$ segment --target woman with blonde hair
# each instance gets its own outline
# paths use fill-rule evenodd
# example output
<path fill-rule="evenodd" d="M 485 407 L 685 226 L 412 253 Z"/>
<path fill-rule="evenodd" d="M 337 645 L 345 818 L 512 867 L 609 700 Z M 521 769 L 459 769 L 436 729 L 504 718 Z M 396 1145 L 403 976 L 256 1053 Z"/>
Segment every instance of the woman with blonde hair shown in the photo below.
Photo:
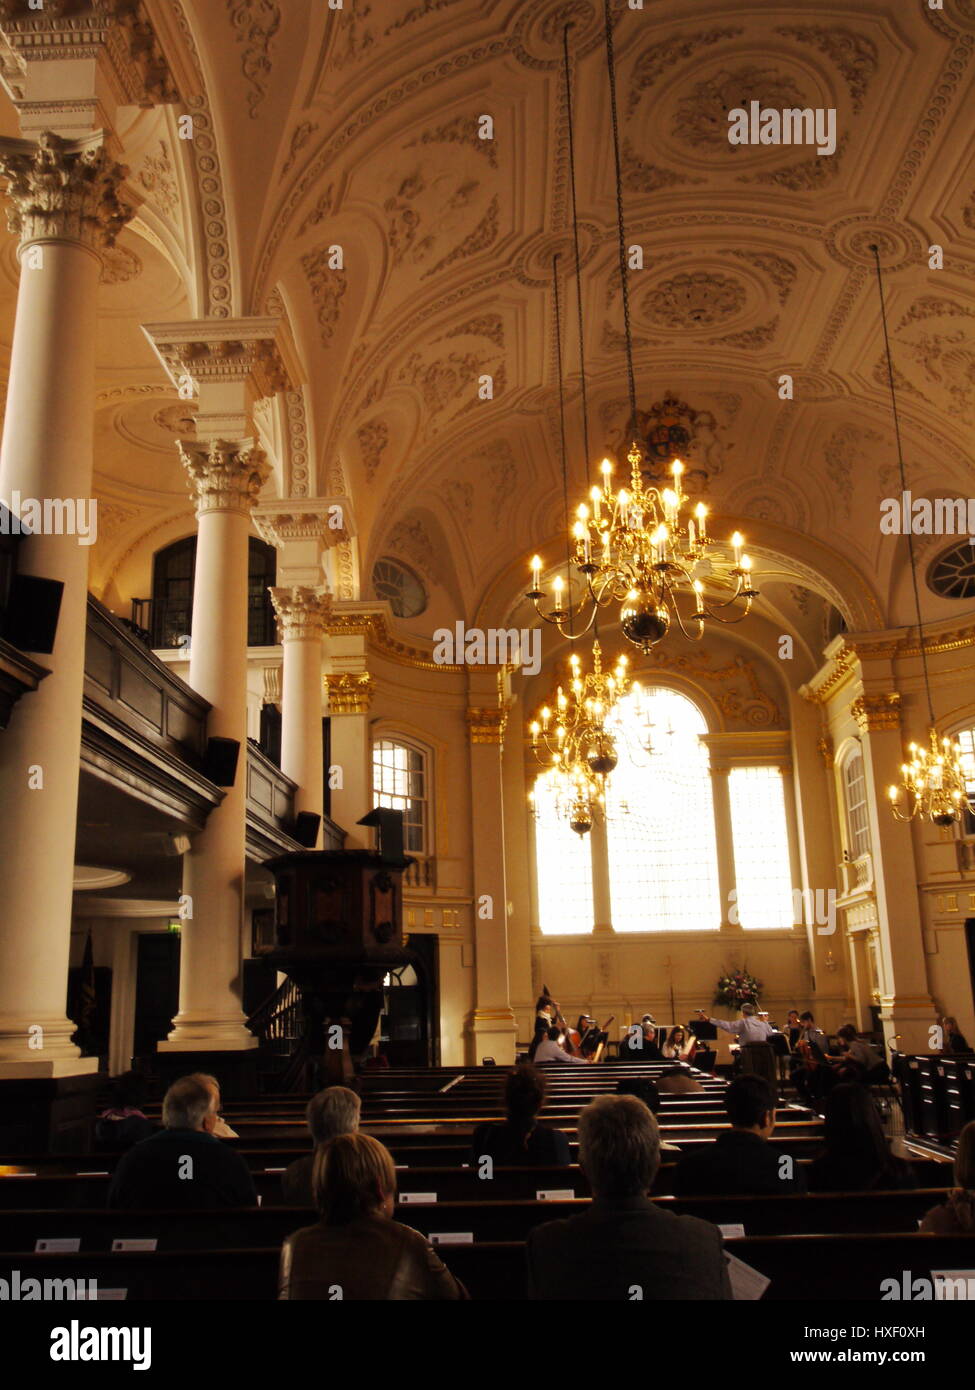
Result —
<path fill-rule="evenodd" d="M 466 1289 L 451 1274 L 423 1235 L 393 1219 L 396 1189 L 395 1166 L 391 1153 L 371 1135 L 359 1133 L 336 1136 L 316 1152 L 311 1186 L 321 1218 L 317 1224 L 295 1231 L 284 1243 L 280 1265 L 279 1298 L 287 1300 L 420 1301 L 466 1299 Z"/>
<path fill-rule="evenodd" d="M 946 1202 L 929 1210 L 921 1222 L 921 1231 L 939 1234 L 975 1234 L 975 1121 L 969 1121 L 961 1131 L 954 1163 L 954 1186 Z"/>

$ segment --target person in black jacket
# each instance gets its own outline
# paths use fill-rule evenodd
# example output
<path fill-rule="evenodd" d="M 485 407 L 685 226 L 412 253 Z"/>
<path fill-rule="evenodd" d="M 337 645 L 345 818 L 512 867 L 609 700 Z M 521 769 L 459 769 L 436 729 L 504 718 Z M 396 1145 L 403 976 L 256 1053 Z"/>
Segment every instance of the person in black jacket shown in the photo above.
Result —
<path fill-rule="evenodd" d="M 660 1135 L 655 1119 L 643 1101 L 628 1095 L 602 1095 L 583 1109 L 579 1117 L 579 1160 L 592 1185 L 593 1201 L 581 1214 L 535 1227 L 527 1237 L 528 1297 L 537 1300 L 727 1300 L 732 1297 L 721 1235 L 715 1226 L 692 1216 L 676 1215 L 648 1197 L 660 1162 Z"/>
<path fill-rule="evenodd" d="M 749 1073 L 735 1078 L 727 1088 L 724 1102 L 732 1127 L 712 1142 L 682 1155 L 674 1173 L 674 1191 L 677 1196 L 750 1194 L 775 1195 L 805 1190 L 801 1173 L 793 1160 L 776 1152 L 767 1142 L 775 1128 L 775 1094 L 765 1077 Z"/>
<path fill-rule="evenodd" d="M 876 1105 L 868 1088 L 856 1082 L 843 1082 L 835 1087 L 826 1100 L 824 1133 L 825 1151 L 809 1165 L 809 1186 L 812 1191 L 852 1191 L 909 1189 L 917 1186 L 916 1176 L 911 1165 L 890 1153 Z"/>
<path fill-rule="evenodd" d="M 211 1087 L 192 1075 L 173 1082 L 163 1100 L 163 1130 L 133 1146 L 118 1163 L 108 1194 L 109 1208 L 158 1210 L 254 1207 L 258 1204 L 253 1180 L 243 1158 L 211 1133 L 217 1119 L 217 1099 Z"/>
<path fill-rule="evenodd" d="M 526 1064 L 516 1068 L 506 1077 L 505 1092 L 506 1120 L 500 1123 L 482 1124 L 475 1129 L 472 1142 L 472 1162 L 478 1168 L 485 1156 L 499 1166 L 564 1166 L 571 1163 L 571 1153 L 567 1137 L 562 1131 L 538 1124 L 537 1117 L 543 1106 L 546 1088 L 545 1077 L 536 1067 Z"/>

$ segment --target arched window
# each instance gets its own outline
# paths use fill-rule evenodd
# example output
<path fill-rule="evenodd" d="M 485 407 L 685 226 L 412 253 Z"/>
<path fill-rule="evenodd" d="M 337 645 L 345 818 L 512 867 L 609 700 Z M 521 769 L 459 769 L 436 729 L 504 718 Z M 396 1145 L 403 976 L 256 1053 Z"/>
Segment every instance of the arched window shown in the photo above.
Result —
<path fill-rule="evenodd" d="M 635 701 L 630 696 L 620 702 L 620 760 L 609 781 L 607 797 L 607 836 L 613 925 L 616 931 L 717 929 L 721 921 L 713 808 L 707 748 L 699 740 L 709 729 L 697 706 L 676 691 L 661 688 L 645 691 L 640 703 L 650 718 L 650 751 L 636 760 L 626 755 L 627 746 L 638 749 L 645 735 Z"/>
<path fill-rule="evenodd" d="M 419 747 L 391 739 L 380 739 L 373 746 L 373 790 L 376 805 L 403 811 L 404 848 L 407 853 L 428 857 L 432 852 L 429 824 L 428 757 Z"/>
<path fill-rule="evenodd" d="M 847 758 L 842 767 L 847 829 L 847 848 L 851 859 L 856 859 L 871 852 L 871 840 L 868 814 L 866 782 L 862 754 L 855 750 Z"/>
<path fill-rule="evenodd" d="M 156 648 L 178 647 L 191 630 L 197 538 L 194 534 L 156 552 L 153 565 L 151 621 L 151 645 Z M 268 588 L 274 584 L 276 573 L 276 547 L 250 536 L 248 558 L 248 646 L 274 645 L 276 641 L 275 618 Z"/>
<path fill-rule="evenodd" d="M 958 741 L 961 752 L 961 763 L 969 799 L 968 805 L 963 808 L 961 832 L 965 837 L 975 835 L 975 727 L 957 732 L 954 736 Z"/>
<path fill-rule="evenodd" d="M 535 853 L 537 872 L 539 927 L 543 934 L 581 934 L 591 932 L 594 926 L 591 849 L 589 837 L 580 837 L 557 812 L 555 793 L 544 773 L 537 778 L 533 788 L 532 801 L 535 820 Z"/>
<path fill-rule="evenodd" d="M 619 702 L 618 762 L 608 781 L 606 831 L 579 838 L 558 812 L 555 795 L 542 774 L 534 786 L 535 852 L 539 928 L 543 934 L 577 934 L 592 931 L 596 911 L 609 912 L 615 932 L 716 931 L 726 914 L 746 929 L 791 930 L 797 920 L 792 887 L 791 860 L 784 775 L 777 766 L 745 765 L 730 769 L 727 796 L 715 801 L 707 743 L 701 741 L 709 729 L 701 710 L 688 697 L 667 688 L 653 688 Z M 716 810 L 721 817 L 720 834 L 734 865 L 734 897 L 723 905 L 718 870 Z M 598 909 L 593 900 L 594 868 L 609 886 L 609 903 Z"/>
<path fill-rule="evenodd" d="M 766 766 L 734 767 L 729 774 L 729 795 L 733 838 L 737 919 L 744 928 L 789 930 L 800 913 L 794 908 L 783 776 L 778 768 Z"/>

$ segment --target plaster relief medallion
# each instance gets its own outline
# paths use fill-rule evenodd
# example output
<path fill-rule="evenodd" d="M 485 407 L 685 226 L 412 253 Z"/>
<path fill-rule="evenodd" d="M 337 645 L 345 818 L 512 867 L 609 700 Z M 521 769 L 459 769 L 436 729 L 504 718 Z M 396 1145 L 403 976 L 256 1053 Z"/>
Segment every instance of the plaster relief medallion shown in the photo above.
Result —
<path fill-rule="evenodd" d="M 733 319 L 744 307 L 747 297 L 744 284 L 730 276 L 700 271 L 679 274 L 652 287 L 639 301 L 640 312 L 649 322 L 659 327 L 673 329 L 706 329 Z"/>
<path fill-rule="evenodd" d="M 117 285 L 124 284 L 136 278 L 142 273 L 143 265 L 139 257 L 127 247 L 117 245 L 103 249 L 101 253 L 102 265 L 100 277 L 100 283 L 104 285 Z"/>
<path fill-rule="evenodd" d="M 877 244 L 882 268 L 886 271 L 896 271 L 911 263 L 919 267 L 927 261 L 922 259 L 922 247 L 916 234 L 905 226 L 861 216 L 840 219 L 828 228 L 825 238 L 826 248 L 833 259 L 846 266 L 865 266 L 874 271 L 875 261 L 870 244 Z"/>
<path fill-rule="evenodd" d="M 184 403 L 168 405 L 153 414 L 153 422 L 168 435 L 184 437 L 194 436 L 196 431 L 196 418 Z"/>
<path fill-rule="evenodd" d="M 571 232 L 536 234 L 524 243 L 518 255 L 515 265 L 515 275 L 519 282 L 525 286 L 550 288 L 552 283 L 553 257 L 558 255 L 560 271 L 568 275 L 570 267 L 574 267 L 574 252 Z M 579 227 L 580 261 L 583 266 L 587 265 L 597 250 L 600 242 L 600 232 L 594 223 L 581 222 Z"/>
<path fill-rule="evenodd" d="M 773 146 L 732 146 L 728 139 L 729 126 L 728 111 L 737 108 L 748 108 L 751 101 L 758 101 L 761 108 L 804 108 L 817 105 L 810 93 L 801 90 L 796 77 L 769 66 L 747 63 L 732 68 L 722 67 L 701 80 L 694 82 L 678 100 L 671 118 L 670 133 L 679 143 L 698 149 L 733 152 L 736 157 L 768 153 Z"/>
<path fill-rule="evenodd" d="M 515 56 L 526 66 L 537 69 L 553 69 L 561 66 L 563 59 L 563 30 L 567 24 L 571 25 L 570 50 L 575 58 L 584 56 L 604 41 L 603 22 L 603 6 L 592 0 L 544 0 L 541 4 L 530 6 L 516 24 L 512 44 Z M 612 17 L 615 29 L 623 11 L 615 10 Z"/>

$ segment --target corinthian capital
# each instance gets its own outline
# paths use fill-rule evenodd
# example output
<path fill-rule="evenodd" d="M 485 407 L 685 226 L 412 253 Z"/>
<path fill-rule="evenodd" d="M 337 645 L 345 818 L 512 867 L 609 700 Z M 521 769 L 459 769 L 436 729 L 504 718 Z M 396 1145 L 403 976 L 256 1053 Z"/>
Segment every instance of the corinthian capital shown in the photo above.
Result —
<path fill-rule="evenodd" d="M 331 607 L 331 596 L 323 588 L 300 586 L 286 587 L 273 587 L 269 590 L 276 615 L 281 625 L 283 641 L 321 639 L 324 632 L 325 621 Z"/>
<path fill-rule="evenodd" d="M 215 439 L 210 444 L 178 441 L 179 453 L 195 496 L 197 517 L 209 512 L 238 512 L 249 513 L 270 473 L 270 465 L 263 450 L 250 440 L 230 441 Z"/>
<path fill-rule="evenodd" d="M 36 143 L 11 139 L 0 141 L 0 175 L 8 179 L 8 229 L 20 236 L 21 246 L 41 240 L 56 239 L 78 241 L 96 250 L 112 246 L 120 230 L 134 213 L 134 209 L 119 199 L 118 191 L 129 170 L 109 157 L 100 137 L 76 141 L 67 141 L 46 130 Z"/>

